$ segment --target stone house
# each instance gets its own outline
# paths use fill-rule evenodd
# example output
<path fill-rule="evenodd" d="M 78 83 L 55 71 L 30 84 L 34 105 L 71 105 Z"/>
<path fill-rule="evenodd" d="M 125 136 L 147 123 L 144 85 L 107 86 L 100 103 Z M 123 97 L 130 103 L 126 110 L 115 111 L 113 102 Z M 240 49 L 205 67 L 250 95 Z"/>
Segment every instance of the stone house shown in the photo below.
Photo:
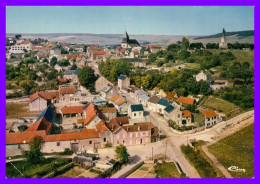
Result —
<path fill-rule="evenodd" d="M 143 104 L 132 104 L 134 105 L 130 105 L 128 108 L 128 114 L 131 119 L 142 118 L 144 115 L 144 109 L 142 105 Z"/>
<path fill-rule="evenodd" d="M 85 106 L 71 106 L 69 107 L 63 107 L 61 111 L 62 111 L 62 115 L 63 119 L 65 117 L 82 117 L 83 115 L 83 107 Z"/>
<path fill-rule="evenodd" d="M 134 93 L 134 99 L 140 103 L 141 103 L 140 97 L 143 96 L 147 96 L 148 94 L 149 93 L 143 90 L 136 90 Z"/>
<path fill-rule="evenodd" d="M 160 98 L 156 96 L 153 96 L 149 98 L 148 103 L 148 107 L 151 111 L 156 112 L 157 110 L 157 103 L 160 99 Z"/>
<path fill-rule="evenodd" d="M 117 109 L 114 107 L 98 107 L 98 108 L 101 112 L 103 116 L 103 118 L 105 121 L 109 121 L 113 118 L 117 117 Z"/>
<path fill-rule="evenodd" d="M 183 110 L 185 111 L 182 111 L 182 121 L 181 125 L 179 123 L 179 126 L 184 126 L 184 125 L 187 126 L 191 126 L 192 124 L 192 115 L 190 111 L 187 110 Z"/>
<path fill-rule="evenodd" d="M 59 91 L 55 91 L 57 90 L 53 91 L 49 91 L 41 92 L 37 92 L 30 96 L 29 101 L 30 111 L 41 111 L 45 109 L 46 107 L 52 103 L 56 103 L 59 102 Z"/>
<path fill-rule="evenodd" d="M 120 99 L 114 102 L 114 104 L 119 113 L 123 114 L 127 114 L 128 110 L 128 107 L 126 99 L 122 98 L 120 98 Z"/>
<path fill-rule="evenodd" d="M 143 106 L 148 107 L 148 101 L 150 98 L 150 97 L 146 95 L 142 95 L 139 99 L 139 101 L 142 105 L 143 103 Z"/>
<path fill-rule="evenodd" d="M 103 89 L 108 86 L 115 86 L 104 77 L 102 76 L 98 78 L 95 83 L 95 89 L 98 93 L 99 92 Z"/>
<path fill-rule="evenodd" d="M 130 79 L 126 76 L 128 75 L 120 75 L 118 78 L 118 87 L 120 90 L 129 88 L 130 84 Z"/>
<path fill-rule="evenodd" d="M 109 99 L 110 98 L 114 95 L 116 94 L 116 93 L 115 89 L 111 86 L 107 85 L 109 86 L 105 86 L 100 92 L 101 97 L 105 99 Z"/>
<path fill-rule="evenodd" d="M 203 111 L 202 114 L 205 118 L 205 128 L 212 126 L 222 121 L 220 117 L 219 117 L 217 113 L 212 110 L 206 110 L 208 111 Z"/>
<path fill-rule="evenodd" d="M 60 101 L 65 102 L 75 101 L 75 88 L 73 86 L 67 87 L 61 86 L 60 85 L 59 90 Z"/>
<path fill-rule="evenodd" d="M 164 109 L 168 106 L 173 104 L 173 102 L 169 100 L 167 100 L 163 98 L 162 98 L 158 100 L 156 104 L 157 105 L 156 110 L 157 113 L 161 113 L 162 114 Z"/>
<path fill-rule="evenodd" d="M 192 105 L 196 103 L 195 99 L 188 97 L 186 97 L 180 96 L 176 102 L 180 103 L 178 104 L 187 105 Z"/>
<path fill-rule="evenodd" d="M 200 80 L 207 81 L 207 82 L 211 83 L 212 79 L 212 74 L 207 70 L 203 70 L 205 71 L 201 70 L 199 74 L 196 75 L 196 81 L 199 82 Z"/>
<path fill-rule="evenodd" d="M 80 82 L 79 81 L 78 78 L 78 74 L 81 69 L 82 68 L 78 68 L 75 70 L 68 70 L 64 71 L 64 76 L 62 77 L 68 80 L 71 80 L 71 82 L 76 83 Z"/>

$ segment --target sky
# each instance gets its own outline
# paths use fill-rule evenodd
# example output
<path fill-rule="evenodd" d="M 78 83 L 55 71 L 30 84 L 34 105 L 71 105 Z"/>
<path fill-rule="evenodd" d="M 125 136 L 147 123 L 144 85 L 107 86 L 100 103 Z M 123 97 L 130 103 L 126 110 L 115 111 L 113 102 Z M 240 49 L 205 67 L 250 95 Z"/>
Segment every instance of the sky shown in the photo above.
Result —
<path fill-rule="evenodd" d="M 227 32 L 233 31 L 254 30 L 254 6 L 127 6 L 91 6 L 17 6 L 8 6 L 6 9 L 6 33 L 84 33 L 107 34 L 122 34 L 126 29 L 129 34 L 154 35 L 207 35 L 220 33 L 224 27 Z"/>

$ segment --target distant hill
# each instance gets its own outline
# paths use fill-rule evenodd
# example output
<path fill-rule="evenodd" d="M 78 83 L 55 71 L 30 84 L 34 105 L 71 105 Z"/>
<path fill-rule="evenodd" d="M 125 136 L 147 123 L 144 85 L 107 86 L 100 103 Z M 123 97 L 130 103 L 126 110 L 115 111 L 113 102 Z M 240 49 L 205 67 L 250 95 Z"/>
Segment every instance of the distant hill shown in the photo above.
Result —
<path fill-rule="evenodd" d="M 232 42 L 239 41 L 237 42 L 243 41 L 241 42 L 247 41 L 251 43 L 254 40 L 251 38 L 254 38 L 254 30 L 250 30 L 246 31 L 242 31 L 230 32 L 226 32 L 226 36 L 227 38 L 231 38 Z M 193 40 L 195 41 L 195 40 L 199 41 L 200 40 L 204 40 L 218 38 L 220 39 L 222 35 L 222 33 L 219 33 L 217 34 L 206 36 L 195 37 Z"/>
<path fill-rule="evenodd" d="M 44 33 L 32 34 L 29 33 L 25 34 L 21 34 L 22 38 L 29 39 L 34 39 L 41 38 L 46 39 L 50 41 L 75 43 L 82 44 L 90 44 L 109 45 L 113 45 L 120 44 L 122 39 L 123 34 L 101 34 L 79 33 Z M 166 46 L 170 44 L 175 43 L 182 40 L 183 36 L 188 36 L 186 35 L 133 35 L 129 34 L 130 38 L 136 39 L 143 45 L 153 45 Z M 231 43 L 237 42 L 246 43 L 254 43 L 254 31 L 239 31 L 235 32 L 227 32 L 227 41 Z M 221 33 L 218 34 L 207 36 L 188 35 L 190 42 L 202 42 L 203 44 L 212 43 L 219 43 L 220 41 Z M 6 36 L 13 36 L 18 33 L 7 33 Z"/>

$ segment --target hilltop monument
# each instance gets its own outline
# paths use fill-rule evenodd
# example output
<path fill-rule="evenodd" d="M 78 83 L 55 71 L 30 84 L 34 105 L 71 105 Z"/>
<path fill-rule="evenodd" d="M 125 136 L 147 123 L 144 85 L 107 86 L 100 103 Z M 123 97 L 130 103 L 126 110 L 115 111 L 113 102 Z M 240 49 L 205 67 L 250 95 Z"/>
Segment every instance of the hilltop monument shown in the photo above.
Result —
<path fill-rule="evenodd" d="M 139 42 L 135 39 L 130 39 L 127 32 L 125 30 L 125 33 L 123 35 L 121 45 L 122 48 L 131 48 L 140 46 Z"/>
<path fill-rule="evenodd" d="M 219 48 L 227 48 L 226 37 L 225 36 L 226 32 L 224 28 L 223 29 L 220 45 L 219 43 Z"/>

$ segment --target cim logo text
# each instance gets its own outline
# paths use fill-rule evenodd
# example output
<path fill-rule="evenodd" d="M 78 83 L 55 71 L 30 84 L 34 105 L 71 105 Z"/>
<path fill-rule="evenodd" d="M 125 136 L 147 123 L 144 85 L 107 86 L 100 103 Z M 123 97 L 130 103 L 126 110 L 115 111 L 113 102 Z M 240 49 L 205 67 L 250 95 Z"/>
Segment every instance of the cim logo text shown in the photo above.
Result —
<path fill-rule="evenodd" d="M 241 169 L 236 166 L 232 166 L 228 168 L 229 171 L 238 172 L 246 172 L 246 170 L 245 169 Z"/>

